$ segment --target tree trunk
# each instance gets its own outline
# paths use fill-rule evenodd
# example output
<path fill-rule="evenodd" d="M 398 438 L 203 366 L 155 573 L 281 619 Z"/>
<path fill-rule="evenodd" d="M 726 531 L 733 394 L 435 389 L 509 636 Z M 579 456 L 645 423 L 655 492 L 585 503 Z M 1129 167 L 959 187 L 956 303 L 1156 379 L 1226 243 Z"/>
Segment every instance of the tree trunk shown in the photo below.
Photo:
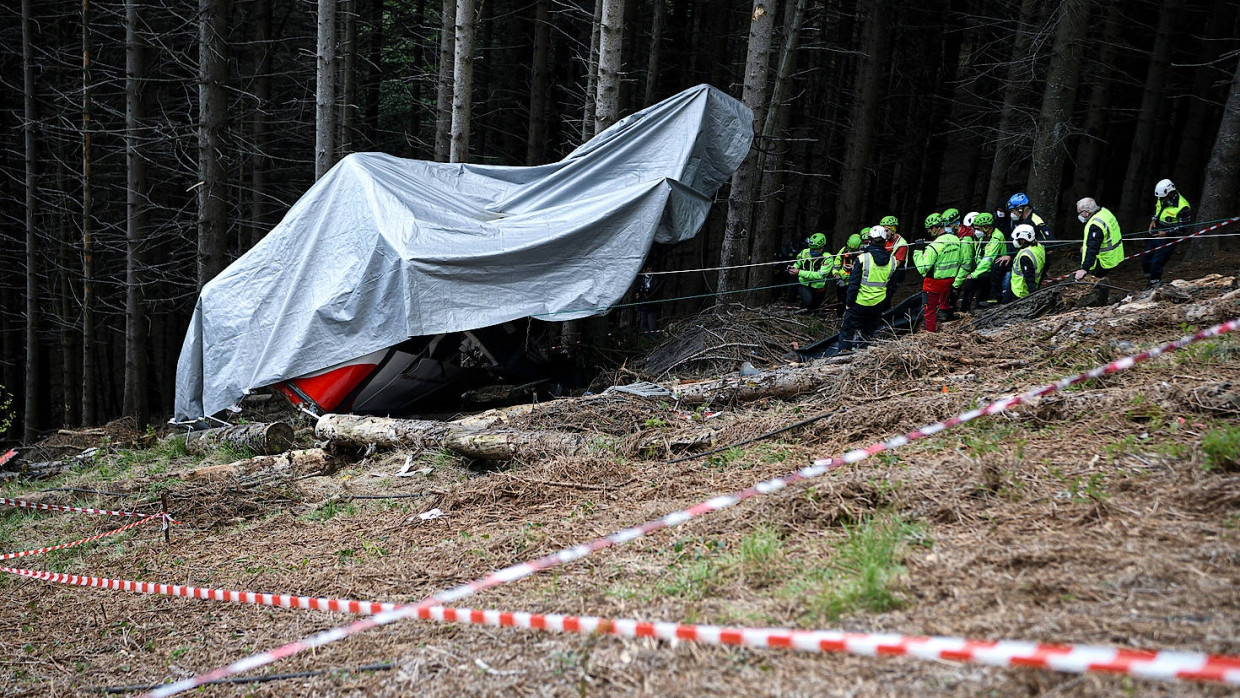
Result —
<path fill-rule="evenodd" d="M 317 39 L 315 173 L 316 180 L 322 177 L 335 163 L 336 145 L 334 138 L 336 134 L 336 28 L 337 0 L 318 0 Z"/>
<path fill-rule="evenodd" d="M 1152 197 L 1153 183 L 1166 176 L 1152 171 L 1155 127 L 1160 106 L 1164 100 L 1164 90 L 1171 60 L 1172 35 L 1176 17 L 1180 10 L 1180 0 L 1163 0 L 1160 7 L 1158 24 L 1142 96 L 1135 133 L 1129 154 L 1118 213 L 1121 226 L 1131 225 L 1142 203 L 1148 203 Z"/>
<path fill-rule="evenodd" d="M 255 423 L 216 428 L 169 437 L 171 439 L 182 439 L 188 451 L 199 455 L 208 453 L 223 445 L 248 450 L 257 455 L 269 455 L 281 453 L 289 449 L 293 445 L 294 431 L 290 425 L 282 422 Z"/>
<path fill-rule="evenodd" d="M 587 62 L 587 84 L 583 106 L 583 119 L 581 127 L 581 141 L 587 141 L 596 133 L 595 126 L 596 95 L 598 82 L 599 50 L 601 35 L 603 5 L 608 0 L 595 0 Z"/>
<path fill-rule="evenodd" d="M 547 156 L 546 137 L 548 75 L 551 37 L 550 12 L 550 0 L 536 0 L 534 14 L 534 39 L 531 69 L 529 115 L 527 134 L 526 165 L 544 164 Z"/>
<path fill-rule="evenodd" d="M 657 92 L 659 67 L 660 67 L 662 37 L 664 29 L 665 3 L 657 0 L 653 4 L 653 13 L 651 27 L 651 36 L 649 46 L 644 97 L 642 107 L 650 106 L 655 103 Z"/>
<path fill-rule="evenodd" d="M 254 151 L 251 158 L 250 205 L 250 246 L 257 244 L 265 235 L 268 229 L 267 216 L 267 171 L 271 161 L 267 153 L 268 143 L 268 120 L 267 113 L 272 99 L 272 58 L 269 46 L 272 36 L 272 0 L 255 0 L 254 35 L 255 57 L 253 91 L 255 106 L 251 129 Z"/>
<path fill-rule="evenodd" d="M 456 0 L 444 0 L 442 9 L 436 115 L 435 152 L 435 161 L 449 162 L 451 153 L 451 135 L 453 84 L 455 44 L 455 28 L 457 5 Z"/>
<path fill-rule="evenodd" d="M 766 147 L 766 142 L 755 138 L 755 143 L 731 179 L 725 233 L 720 255 L 720 270 L 718 278 L 718 292 L 723 293 L 744 289 L 749 273 L 745 268 L 727 268 L 745 264 L 749 261 L 751 236 L 753 225 L 753 203 L 755 190 L 760 186 L 761 174 L 758 168 L 760 147 Z M 775 7 L 771 0 L 753 0 L 742 100 L 754 113 L 754 131 L 761 134 L 765 123 L 770 50 L 775 18 Z"/>
<path fill-rule="evenodd" d="M 1088 27 L 1090 0 L 1061 0 L 1057 13 L 1057 23 L 1032 153 L 1032 165 L 1027 190 L 1031 201 L 1043 212 L 1053 231 L 1057 228 L 1061 183 L 1064 163 L 1067 154 L 1066 143 L 1072 127 L 1073 107 L 1080 74 L 1083 41 Z"/>
<path fill-rule="evenodd" d="M 339 79 L 341 98 L 339 102 L 338 133 L 338 152 L 342 155 L 352 152 L 354 148 L 355 116 L 357 112 L 356 101 L 356 58 L 357 36 L 357 9 L 356 0 L 340 0 L 340 14 L 344 24 L 343 37 L 340 48 Z"/>
<path fill-rule="evenodd" d="M 227 111 L 226 85 L 228 65 L 227 44 L 227 0 L 200 0 L 199 72 L 198 183 L 198 291 L 224 268 L 227 229 L 226 176 L 223 160 L 223 132 Z"/>
<path fill-rule="evenodd" d="M 98 377 L 95 332 L 95 271 L 93 221 L 92 136 L 91 76 L 90 9 L 89 0 L 82 0 L 82 32 L 81 36 L 83 73 L 82 116 L 82 216 L 81 220 L 82 240 L 82 282 L 83 286 L 82 299 L 82 419 L 84 424 L 93 424 L 97 422 L 98 388 Z"/>
<path fill-rule="evenodd" d="M 451 119 L 450 150 L 450 162 L 467 162 L 469 157 L 470 122 L 472 101 L 474 52 L 476 27 L 476 0 L 458 0 L 456 10 L 455 37 L 455 49 Z"/>
<path fill-rule="evenodd" d="M 1210 150 L 1214 140 L 1214 119 L 1219 106 L 1213 98 L 1218 84 L 1225 88 L 1227 70 L 1216 50 L 1208 53 L 1209 62 L 1195 66 L 1191 89 L 1183 99 L 1190 99 L 1188 116 L 1180 133 L 1184 136 L 1178 143 L 1178 157 L 1174 165 L 1174 174 L 1167 175 L 1175 181 L 1178 189 L 1192 201 L 1201 193 L 1203 179 L 1210 156 Z M 1234 26 L 1236 7 L 1234 0 L 1213 0 L 1209 13 L 1205 18 L 1205 40 L 1203 44 L 1207 46 L 1221 46 L 1230 29 Z"/>
<path fill-rule="evenodd" d="M 1108 0 L 1098 8 L 1103 15 L 1102 39 L 1100 52 L 1093 67 L 1093 74 L 1086 80 L 1091 86 L 1082 137 L 1076 153 L 1076 164 L 1073 191 L 1104 191 L 1105 184 L 1099 174 L 1108 127 L 1113 116 L 1110 109 L 1113 95 L 1112 85 L 1120 42 L 1120 30 L 1119 3 L 1114 0 Z"/>
<path fill-rule="evenodd" d="M 598 74 L 594 131 L 595 136 L 619 120 L 620 87 L 624 18 L 624 0 L 602 0 L 602 12 L 600 20 Z"/>
<path fill-rule="evenodd" d="M 1240 106 L 1240 63 L 1238 61 L 1207 169 L 1198 216 L 1198 220 L 1214 220 L 1235 215 L 1237 205 L 1240 205 Z M 1190 259 L 1206 259 L 1216 256 L 1219 251 L 1219 238 L 1205 236 L 1191 243 Z M 1235 232 L 1235 223 L 1229 228 L 1223 228 L 1224 232 Z"/>
<path fill-rule="evenodd" d="M 1023 95 L 1029 90 L 1032 82 L 1032 67 L 1036 56 L 1031 56 L 1030 51 L 1034 34 L 1031 27 L 1037 19 L 1041 3 L 1037 0 L 1022 0 L 1017 23 L 1013 36 L 1011 56 L 1008 66 L 1006 84 L 994 134 L 995 152 L 986 193 L 986 207 L 1006 204 L 1008 182 L 1013 159 L 1012 154 L 1021 144 L 1021 139 L 1013 135 L 1017 132 L 1016 124 Z"/>
<path fill-rule="evenodd" d="M 145 78 L 144 48 L 139 30 L 140 0 L 127 0 L 125 7 L 126 49 L 126 79 L 125 83 L 126 127 L 125 139 L 127 176 L 126 189 L 126 285 L 123 414 L 133 419 L 140 426 L 146 424 L 148 416 L 147 353 L 147 324 L 145 307 L 142 297 L 142 245 L 147 236 L 147 188 L 144 156 L 139 152 L 143 140 L 141 131 L 144 117 L 142 94 Z"/>
<path fill-rule="evenodd" d="M 781 212 L 788 197 L 783 190 L 785 179 L 782 172 L 787 146 L 776 147 L 776 138 L 786 131 L 791 109 L 785 104 L 787 88 L 796 64 L 796 52 L 806 4 L 806 0 L 786 0 L 785 37 L 781 50 L 765 121 L 761 130 L 761 141 L 765 152 L 759 156 L 758 170 L 761 174 L 761 198 L 758 205 L 754 227 L 755 233 L 752 243 L 752 259 L 758 262 L 772 261 L 777 247 L 777 228 Z M 768 286 L 772 283 L 772 268 L 767 265 L 748 269 L 748 287 L 753 288 Z M 774 294 L 768 290 L 754 295 L 759 302 L 769 300 Z"/>
<path fill-rule="evenodd" d="M 892 11 L 891 0 L 876 0 L 870 7 L 866 25 L 865 53 L 860 57 L 862 65 L 858 73 L 854 90 L 845 159 L 840 175 L 841 184 L 834 229 L 841 231 L 850 231 L 860 227 L 864 214 L 863 205 L 872 175 L 870 171 L 873 151 L 880 94 L 884 80 L 890 30 L 888 23 Z"/>
<path fill-rule="evenodd" d="M 38 369 L 39 353 L 37 340 L 39 303 L 38 298 L 38 257 L 35 209 L 37 199 L 35 117 L 35 76 L 34 69 L 32 0 L 21 0 L 21 15 L 24 118 L 23 129 L 25 165 L 25 278 L 26 287 L 25 350 L 26 373 L 25 377 L 22 440 L 26 443 L 33 443 L 37 438 L 38 420 L 37 400 L 38 394 Z"/>

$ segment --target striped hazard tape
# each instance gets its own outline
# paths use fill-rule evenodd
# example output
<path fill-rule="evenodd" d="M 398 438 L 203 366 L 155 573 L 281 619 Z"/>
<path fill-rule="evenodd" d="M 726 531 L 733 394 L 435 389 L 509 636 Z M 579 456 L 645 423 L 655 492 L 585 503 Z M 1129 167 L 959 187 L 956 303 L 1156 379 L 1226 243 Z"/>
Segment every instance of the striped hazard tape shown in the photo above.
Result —
<path fill-rule="evenodd" d="M 117 534 L 155 520 L 162 520 L 167 514 L 152 514 L 141 520 L 133 522 L 119 528 L 75 541 L 54 546 L 0 555 L 0 560 L 5 560 L 30 556 L 57 550 L 74 547 Z M 166 529 L 167 523 L 165 519 L 164 524 Z"/>
<path fill-rule="evenodd" d="M 895 634 L 713 626 L 594 617 L 429 606 L 418 608 L 413 617 L 424 620 L 591 635 L 595 634 L 759 648 L 779 648 L 818 653 L 832 652 L 868 656 L 905 656 L 933 660 L 964 661 L 1000 667 L 1030 667 L 1070 673 L 1114 673 L 1149 679 L 1208 681 L 1240 686 L 1240 658 L 1194 652 L 1131 649 L 1082 645 L 1045 644 L 1011 641 L 985 641 L 947 637 L 908 636 Z M 396 610 L 398 604 L 235 591 L 104 578 L 0 567 L 0 571 L 55 583 L 226 602 L 309 610 L 374 614 Z M 174 683 L 151 694 L 160 695 Z"/>
<path fill-rule="evenodd" d="M 712 498 L 694 506 L 586 543 L 567 548 L 547 556 L 499 570 L 479 579 L 435 594 L 416 604 L 404 605 L 340 627 L 328 630 L 265 652 L 258 653 L 198 676 L 179 681 L 144 695 L 154 697 L 171 696 L 221 678 L 270 664 L 281 659 L 343 639 L 360 632 L 417 616 L 422 609 L 454 601 L 488 588 L 512 582 L 541 571 L 583 558 L 596 551 L 630 542 L 660 529 L 678 525 L 704 514 L 730 507 L 758 495 L 779 491 L 794 483 L 822 475 L 841 464 L 855 463 L 880 452 L 899 447 L 985 415 L 994 414 L 1031 400 L 1104 375 L 1127 370 L 1139 363 L 1197 342 L 1233 331 L 1240 323 L 1240 319 L 1233 319 L 1176 340 L 1002 400 L 864 448 L 850 451 L 840 458 L 818 459 L 810 466 L 788 475 L 762 482 L 742 492 Z"/>
<path fill-rule="evenodd" d="M 97 509 L 40 503 L 8 498 L 0 498 L 0 505 L 37 510 L 56 511 L 124 517 L 149 517 L 153 514 L 136 512 Z M 159 517 L 162 514 L 154 514 Z"/>
<path fill-rule="evenodd" d="M 1152 252 L 1161 249 L 1175 245 L 1240 220 L 1240 217 L 1232 217 L 1221 221 L 1215 224 L 1185 236 L 1176 238 L 1164 244 L 1126 256 L 1121 261 L 1126 261 Z M 1073 271 L 1043 282 L 1043 287 L 1066 279 L 1072 276 L 1077 272 Z M 1125 238 L 1126 241 L 1133 238 Z"/>

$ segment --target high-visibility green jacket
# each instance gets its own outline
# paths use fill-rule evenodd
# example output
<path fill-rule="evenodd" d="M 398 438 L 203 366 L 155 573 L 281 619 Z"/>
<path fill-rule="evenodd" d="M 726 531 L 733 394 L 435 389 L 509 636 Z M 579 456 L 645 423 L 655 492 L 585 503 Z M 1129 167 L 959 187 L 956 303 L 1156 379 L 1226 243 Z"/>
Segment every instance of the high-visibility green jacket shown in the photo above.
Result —
<path fill-rule="evenodd" d="M 960 263 L 960 240 L 954 233 L 944 232 L 937 237 L 922 250 L 913 250 L 913 260 L 916 268 L 925 278 L 942 279 L 954 279 L 959 269 Z"/>
<path fill-rule="evenodd" d="M 1177 202 L 1173 205 L 1164 205 L 1163 199 L 1156 197 L 1155 213 L 1153 217 L 1157 227 L 1162 228 L 1168 228 L 1191 222 L 1192 218 L 1191 204 L 1177 191 Z"/>
<path fill-rule="evenodd" d="M 825 266 L 830 257 L 821 254 L 815 255 L 809 247 L 799 253 L 794 265 L 798 271 L 798 282 L 813 289 L 821 289 L 825 287 L 828 274 Z"/>
<path fill-rule="evenodd" d="M 985 240 L 970 277 L 975 279 L 990 271 L 995 260 L 1004 254 L 1006 247 L 1006 240 L 1001 230 L 994 228 L 991 233 L 989 238 Z"/>
<path fill-rule="evenodd" d="M 1045 246 L 1036 243 L 1019 250 L 1012 264 L 1011 288 L 1014 296 L 1018 298 L 1024 298 L 1037 289 L 1040 285 L 1045 271 L 1046 255 Z M 1025 267 L 1021 263 L 1027 259 L 1033 264 L 1033 284 L 1031 288 L 1023 273 Z"/>
<path fill-rule="evenodd" d="M 1085 224 L 1085 234 L 1082 250 L 1082 268 L 1089 272 L 1097 266 L 1103 269 L 1111 269 L 1118 265 L 1124 258 L 1122 235 L 1118 221 L 1107 208 L 1100 208 Z M 1101 235 L 1097 248 L 1090 249 L 1091 228 L 1100 231 Z"/>
<path fill-rule="evenodd" d="M 962 237 L 958 235 L 960 242 L 960 265 L 953 283 L 953 288 L 960 288 L 972 272 L 974 268 L 979 246 L 972 234 L 970 234 Z"/>
<path fill-rule="evenodd" d="M 865 252 L 853 263 L 861 266 L 861 283 L 856 295 L 855 301 L 857 305 L 872 307 L 882 302 L 886 296 L 888 282 L 895 264 L 894 257 L 889 256 L 885 264 L 880 264 L 874 260 L 872 252 Z"/>
<path fill-rule="evenodd" d="M 858 250 L 854 250 L 845 245 L 834 255 L 830 256 L 824 264 L 821 271 L 826 277 L 838 280 L 848 280 L 850 266 L 845 263 L 859 254 Z"/>

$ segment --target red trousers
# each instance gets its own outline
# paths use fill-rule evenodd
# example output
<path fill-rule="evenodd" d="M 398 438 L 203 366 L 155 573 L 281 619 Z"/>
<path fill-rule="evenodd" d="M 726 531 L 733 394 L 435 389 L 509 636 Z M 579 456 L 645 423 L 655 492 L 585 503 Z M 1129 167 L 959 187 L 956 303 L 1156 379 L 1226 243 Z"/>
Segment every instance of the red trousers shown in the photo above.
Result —
<path fill-rule="evenodd" d="M 923 282 L 923 290 L 926 295 L 926 301 L 923 308 L 924 316 L 924 327 L 927 332 L 937 332 L 937 311 L 941 309 L 946 311 L 948 307 L 948 298 L 954 279 L 936 279 L 926 278 Z"/>

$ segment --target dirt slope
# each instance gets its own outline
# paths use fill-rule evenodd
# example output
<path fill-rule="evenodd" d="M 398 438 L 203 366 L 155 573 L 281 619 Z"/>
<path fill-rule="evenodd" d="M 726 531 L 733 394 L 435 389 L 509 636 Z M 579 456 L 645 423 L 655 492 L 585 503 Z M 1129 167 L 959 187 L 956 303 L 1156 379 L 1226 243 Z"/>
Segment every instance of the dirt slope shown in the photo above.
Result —
<path fill-rule="evenodd" d="M 1212 460 L 1201 444 L 1208 433 L 1238 428 L 1240 340 L 1219 339 L 994 418 L 984 419 L 800 485 L 464 601 L 475 607 L 713 623 L 848 629 L 1240 653 L 1240 477 L 1235 464 Z M 157 527 L 72 550 L 19 560 L 31 568 L 234 589 L 395 601 L 412 600 L 492 571 L 792 471 L 817 456 L 832 455 L 956 413 L 985 400 L 1041 384 L 1240 312 L 1240 296 L 1218 279 L 1179 302 L 1139 299 L 1114 307 L 1076 310 L 992 330 L 919 335 L 865 351 L 839 380 L 796 402 L 726 406 L 709 424 L 724 445 L 838 406 L 845 411 L 775 439 L 680 464 L 618 456 L 604 447 L 587 458 L 555 457 L 480 474 L 439 452 L 415 455 L 423 474 L 393 478 L 410 454 L 375 455 L 333 475 L 241 491 L 160 480 L 177 465 L 149 452 L 123 452 L 59 485 L 172 491 L 180 525 L 166 546 Z M 395 668 L 205 690 L 218 696 L 579 695 L 1226 695 L 1224 688 L 942 663 L 733 649 L 408 622 L 373 631 L 278 664 L 270 671 L 287 672 L 390 662 Z M 93 688 L 148 683 L 196 673 L 344 622 L 344 615 L 258 608 L 58 586 L 2 576 L 2 695 L 95 695 Z M 116 526 L 108 520 L 0 510 L 0 546 L 11 551 L 66 541 Z M 678 428 L 666 404 L 634 398 L 608 425 L 653 432 Z M 47 500 L 138 508 L 141 500 L 44 494 Z M 347 499 L 363 492 L 418 495 L 386 500 Z M 445 514 L 427 522 L 416 515 L 434 507 Z M 39 487 L 17 482 L 5 496 Z"/>

